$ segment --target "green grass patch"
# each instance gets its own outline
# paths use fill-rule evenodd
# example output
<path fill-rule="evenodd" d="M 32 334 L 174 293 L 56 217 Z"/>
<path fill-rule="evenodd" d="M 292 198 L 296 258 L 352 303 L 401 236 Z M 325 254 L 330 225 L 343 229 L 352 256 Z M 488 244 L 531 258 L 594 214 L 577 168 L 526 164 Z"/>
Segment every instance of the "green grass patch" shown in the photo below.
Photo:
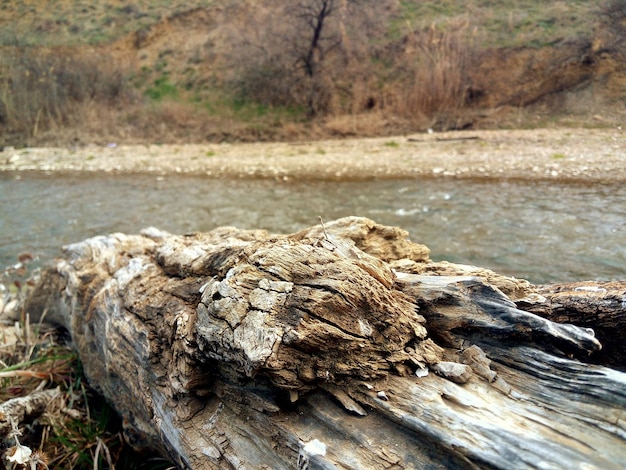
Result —
<path fill-rule="evenodd" d="M 178 88 L 174 84 L 169 81 L 168 77 L 162 76 L 153 81 L 153 85 L 146 90 L 144 94 L 154 101 L 160 101 L 166 97 L 173 98 L 178 97 L 179 93 Z"/>
<path fill-rule="evenodd" d="M 479 0 L 469 3 L 446 0 L 439 2 L 418 2 L 404 0 L 399 2 L 401 13 L 389 24 L 389 38 L 398 39 L 409 32 L 423 30 L 433 26 L 445 28 L 447 23 L 462 20 L 468 21 L 473 35 L 477 35 L 483 46 L 508 47 L 518 47 L 522 46 L 539 47 L 567 38 L 572 38 L 589 33 L 591 20 L 598 8 L 589 2 L 578 1 L 564 2 L 540 2 L 536 0 L 526 0 L 522 1 L 506 0 L 499 2 L 488 0 Z"/>
<path fill-rule="evenodd" d="M 188 100 L 212 116 L 227 118 L 240 122 L 248 124 L 263 123 L 264 126 L 273 127 L 281 126 L 284 122 L 303 122 L 307 119 L 306 112 L 301 108 L 294 106 L 271 106 L 253 101 L 242 97 L 234 96 L 223 90 L 215 89 L 203 94 L 197 92 Z"/>
<path fill-rule="evenodd" d="M 243 98 L 235 98 L 232 102 L 232 108 L 235 114 L 243 120 L 245 121 L 252 120 L 256 118 L 264 117 L 268 114 L 270 107 L 266 105 L 250 101 Z"/>

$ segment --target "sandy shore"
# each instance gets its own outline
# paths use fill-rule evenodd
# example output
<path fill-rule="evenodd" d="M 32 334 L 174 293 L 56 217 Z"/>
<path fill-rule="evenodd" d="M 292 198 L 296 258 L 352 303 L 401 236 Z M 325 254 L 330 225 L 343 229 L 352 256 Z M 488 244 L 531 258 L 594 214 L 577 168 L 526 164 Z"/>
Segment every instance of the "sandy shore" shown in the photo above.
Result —
<path fill-rule="evenodd" d="M 129 146 L 111 143 L 106 146 L 88 146 L 74 149 L 52 148 L 5 149 L 0 155 L 0 171 L 101 172 L 170 174 L 174 173 L 204 175 L 214 177 L 347 180 L 352 179 L 421 177 L 494 178 L 602 182 L 626 181 L 626 137 L 621 129 L 558 129 L 483 131 L 426 134 L 368 139 L 349 139 L 293 143 L 209 144 Z"/>

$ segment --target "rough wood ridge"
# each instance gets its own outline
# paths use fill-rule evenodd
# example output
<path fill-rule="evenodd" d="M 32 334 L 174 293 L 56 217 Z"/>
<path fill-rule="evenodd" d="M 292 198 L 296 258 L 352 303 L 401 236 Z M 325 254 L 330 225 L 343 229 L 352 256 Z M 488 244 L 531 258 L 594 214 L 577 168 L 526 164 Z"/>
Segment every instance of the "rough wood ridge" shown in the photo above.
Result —
<path fill-rule="evenodd" d="M 626 457 L 626 373 L 583 362 L 602 347 L 590 328 L 556 323 L 518 307 L 530 305 L 535 313 L 554 313 L 554 297 L 523 280 L 504 277 L 487 270 L 431 261 L 427 247 L 408 241 L 406 232 L 361 218 L 345 218 L 286 236 L 227 228 L 179 236 L 148 228 L 139 235 L 114 234 L 96 237 L 65 247 L 65 256 L 46 272 L 26 306 L 31 315 L 43 314 L 69 330 L 90 381 L 125 418 L 127 438 L 137 447 L 156 449 L 171 456 L 182 469 L 258 468 L 621 468 Z M 612 292 L 626 297 L 626 283 L 613 283 Z M 612 366 L 624 368 L 623 357 L 615 356 Z M 623 318 L 624 306 L 616 303 L 615 314 Z M 567 298 L 589 294 L 580 289 Z"/>

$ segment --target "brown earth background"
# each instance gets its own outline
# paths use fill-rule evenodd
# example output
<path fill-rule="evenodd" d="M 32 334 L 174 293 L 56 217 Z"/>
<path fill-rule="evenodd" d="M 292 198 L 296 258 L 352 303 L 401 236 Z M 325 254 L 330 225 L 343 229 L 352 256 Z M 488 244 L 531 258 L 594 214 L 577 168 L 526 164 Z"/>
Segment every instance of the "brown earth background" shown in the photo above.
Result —
<path fill-rule="evenodd" d="M 193 144 L 211 142 L 306 141 L 340 138 L 407 135 L 427 131 L 573 127 L 616 128 L 623 123 L 626 109 L 626 1 L 589 2 L 490 1 L 452 2 L 313 0 L 297 2 L 243 1 L 112 1 L 94 2 L 66 0 L 31 2 L 17 0 L 0 5 L 0 142 L 15 147 L 34 146 L 77 147 L 95 144 Z M 319 42 L 312 40 L 320 19 L 324 21 Z"/>

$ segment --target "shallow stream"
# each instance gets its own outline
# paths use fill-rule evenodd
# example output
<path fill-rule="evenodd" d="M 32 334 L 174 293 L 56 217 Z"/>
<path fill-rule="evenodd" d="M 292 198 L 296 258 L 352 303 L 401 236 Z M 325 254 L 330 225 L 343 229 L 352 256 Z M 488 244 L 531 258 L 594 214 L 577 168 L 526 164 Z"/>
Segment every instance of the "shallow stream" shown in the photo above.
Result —
<path fill-rule="evenodd" d="M 383 224 L 400 226 L 408 231 L 412 240 L 429 245 L 432 259 L 474 264 L 538 283 L 556 281 L 626 279 L 626 183 L 614 185 L 587 185 L 547 182 L 522 182 L 431 179 L 357 182 L 284 182 L 264 180 L 223 180 L 185 176 L 53 174 L 29 173 L 0 173 L 0 266 L 14 264 L 19 253 L 28 252 L 37 255 L 43 264 L 59 254 L 62 245 L 92 236 L 114 232 L 135 233 L 146 226 L 154 226 L 175 233 L 210 230 L 219 226 L 230 225 L 242 228 L 261 228 L 280 233 L 290 233 L 318 223 L 318 215 L 328 220 L 350 215 L 365 216 Z"/>

